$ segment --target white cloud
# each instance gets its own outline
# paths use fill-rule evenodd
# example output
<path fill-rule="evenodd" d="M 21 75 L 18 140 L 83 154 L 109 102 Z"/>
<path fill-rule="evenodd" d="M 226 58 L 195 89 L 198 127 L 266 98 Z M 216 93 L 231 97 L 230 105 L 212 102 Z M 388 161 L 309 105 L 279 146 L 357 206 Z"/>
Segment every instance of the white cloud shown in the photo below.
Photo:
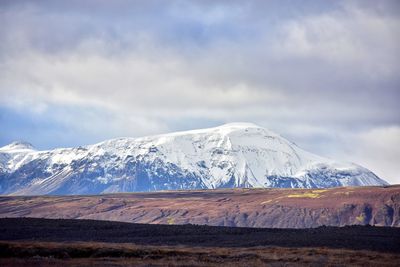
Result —
<path fill-rule="evenodd" d="M 389 126 L 370 129 L 368 130 L 341 136 L 341 150 L 337 151 L 336 157 L 340 157 L 350 161 L 355 162 L 368 168 L 382 178 L 387 180 L 389 183 L 400 184 L 400 166 L 399 162 L 400 156 L 400 126 Z"/>
<path fill-rule="evenodd" d="M 51 119 L 71 128 L 71 138 L 84 134 L 95 139 L 119 136 L 136 136 L 178 130 L 175 125 L 197 127 L 192 121 L 212 122 L 251 121 L 278 131 L 304 147 L 323 154 L 352 160 L 374 170 L 390 181 L 397 179 L 397 163 L 392 160 L 398 152 L 388 132 L 382 142 L 390 146 L 379 145 L 367 146 L 366 138 L 374 143 L 373 138 L 359 134 L 361 130 L 400 124 L 398 106 L 400 65 L 397 59 L 400 42 L 400 18 L 385 6 L 378 10 L 347 3 L 339 7 L 322 8 L 326 2 L 320 2 L 315 9 L 306 5 L 296 13 L 290 12 L 293 8 L 270 5 L 256 1 L 246 4 L 240 1 L 223 1 L 216 4 L 204 5 L 199 2 L 177 2 L 169 6 L 155 4 L 128 6 L 122 10 L 113 6 L 109 9 L 106 4 L 94 7 L 96 12 L 84 8 L 76 10 L 68 6 L 30 4 L 0 9 L 0 56 L 0 105 Z M 373 153 L 383 155 L 381 160 L 368 156 Z"/>
<path fill-rule="evenodd" d="M 396 54 L 399 48 L 400 38 L 400 21 L 399 17 L 385 16 L 380 13 L 366 9 L 362 9 L 358 6 L 352 5 L 344 5 L 343 9 L 321 14 L 311 16 L 307 16 L 287 22 L 282 26 L 283 32 L 283 38 L 277 44 L 280 54 L 286 56 L 295 56 L 309 58 L 317 58 L 337 65 L 342 67 L 346 66 L 350 68 L 357 66 L 361 72 L 374 77 L 390 76 L 397 75 L 399 69 L 399 65 L 395 57 L 391 56 Z"/>
<path fill-rule="evenodd" d="M 93 46 L 86 43 L 74 50 L 56 54 L 48 54 L 33 50 L 27 50 L 22 55 L 5 60 L 1 66 L 2 74 L 0 95 L 4 102 L 21 102 L 25 100 L 38 103 L 43 102 L 53 104 L 59 104 L 96 105 L 104 108 L 126 112 L 147 111 L 151 113 L 153 109 L 166 110 L 182 110 L 188 108 L 225 108 L 259 104 L 279 100 L 281 96 L 275 91 L 262 90 L 245 83 L 223 83 L 208 81 L 203 84 L 193 72 L 189 71 L 191 63 L 178 53 L 156 50 L 152 48 L 128 51 L 122 55 L 111 56 L 101 51 L 106 50 L 108 43 L 101 44 L 98 39 Z"/>

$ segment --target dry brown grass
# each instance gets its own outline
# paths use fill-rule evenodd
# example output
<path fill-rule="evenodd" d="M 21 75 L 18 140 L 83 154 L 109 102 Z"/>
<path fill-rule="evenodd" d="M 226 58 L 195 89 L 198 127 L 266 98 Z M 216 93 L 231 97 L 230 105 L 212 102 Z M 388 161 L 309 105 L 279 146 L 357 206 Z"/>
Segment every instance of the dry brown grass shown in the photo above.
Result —
<path fill-rule="evenodd" d="M 181 266 L 274 266 L 383 266 L 400 266 L 400 255 L 395 254 L 367 251 L 356 251 L 344 249 L 312 248 L 293 248 L 271 247 L 237 248 L 203 247 L 173 246 L 145 246 L 130 244 L 83 242 L 58 243 L 52 242 L 35 242 L 27 241 L 23 242 L 11 241 L 7 242 L 3 241 L 0 245 L 0 266 L 58 266 L 62 265 L 75 266 Z"/>

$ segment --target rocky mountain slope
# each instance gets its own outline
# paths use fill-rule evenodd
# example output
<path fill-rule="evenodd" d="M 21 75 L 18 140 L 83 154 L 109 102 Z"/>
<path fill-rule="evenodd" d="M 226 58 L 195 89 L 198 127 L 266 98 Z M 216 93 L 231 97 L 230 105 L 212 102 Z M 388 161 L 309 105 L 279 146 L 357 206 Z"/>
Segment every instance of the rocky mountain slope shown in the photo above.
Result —
<path fill-rule="evenodd" d="M 356 164 L 338 162 L 309 153 L 279 135 L 257 125 L 246 123 L 232 123 L 213 128 L 174 133 L 140 138 L 121 138 L 83 147 L 57 149 L 46 151 L 36 151 L 29 143 L 17 142 L 0 148 L 0 194 L 30 195 L 35 194 L 96 194 L 100 193 L 192 189 L 204 189 L 246 187 L 317 188 L 349 186 L 383 185 L 387 183 L 368 170 Z"/>
<path fill-rule="evenodd" d="M 305 228 L 323 226 L 367 225 L 389 226 L 400 227 L 400 186 L 390 186 L 388 187 L 347 187 L 324 189 L 228 189 L 189 191 L 150 192 L 144 193 L 125 193 L 90 196 L 8 196 L 0 197 L 0 217 L 25 217 L 108 220 L 140 223 L 163 224 L 195 224 L 221 226 L 259 227 L 288 228 Z"/>

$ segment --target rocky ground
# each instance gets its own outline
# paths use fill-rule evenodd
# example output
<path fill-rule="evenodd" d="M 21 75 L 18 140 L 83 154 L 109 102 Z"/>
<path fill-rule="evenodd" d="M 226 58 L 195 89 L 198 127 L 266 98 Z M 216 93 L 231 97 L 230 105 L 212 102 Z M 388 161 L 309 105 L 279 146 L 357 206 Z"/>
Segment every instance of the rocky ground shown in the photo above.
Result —
<path fill-rule="evenodd" d="M 245 247 L 268 246 L 293 247 L 324 247 L 346 249 L 371 250 L 385 252 L 400 252 L 400 228 L 364 226 L 324 227 L 306 229 L 282 229 L 260 228 L 225 227 L 197 225 L 171 225 L 149 224 L 137 224 L 107 221 L 83 220 L 53 219 L 18 218 L 0 219 L 0 240 L 30 240 L 52 242 L 69 242 L 74 241 L 93 242 L 130 243 L 145 245 L 179 245 L 211 247 Z"/>
<path fill-rule="evenodd" d="M 222 266 L 306 266 L 400 266 L 400 228 L 364 226 L 330 227 L 322 227 L 311 229 L 281 229 L 222 227 L 190 225 L 156 225 L 87 220 L 81 220 L 17 218 L 13 219 L 0 219 L 0 266 L 88 266 Z"/>

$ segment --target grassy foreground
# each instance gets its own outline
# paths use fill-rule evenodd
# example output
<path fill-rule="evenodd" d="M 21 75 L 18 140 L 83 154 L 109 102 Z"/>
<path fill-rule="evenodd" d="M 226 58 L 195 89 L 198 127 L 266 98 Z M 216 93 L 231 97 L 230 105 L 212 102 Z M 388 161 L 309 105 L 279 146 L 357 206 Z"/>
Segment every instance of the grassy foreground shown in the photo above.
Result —
<path fill-rule="evenodd" d="M 0 242 L 0 266 L 58 266 L 62 265 L 75 266 L 168 266 L 261 266 L 267 265 L 272 266 L 339 266 L 398 266 L 400 262 L 400 255 L 395 253 L 385 253 L 361 250 L 357 251 L 345 249 L 313 248 L 254 247 L 250 248 L 193 247 L 183 246 L 142 246 L 144 245 L 89 242 L 76 242 L 60 243 L 50 242 L 11 241 L 7 242 Z"/>

